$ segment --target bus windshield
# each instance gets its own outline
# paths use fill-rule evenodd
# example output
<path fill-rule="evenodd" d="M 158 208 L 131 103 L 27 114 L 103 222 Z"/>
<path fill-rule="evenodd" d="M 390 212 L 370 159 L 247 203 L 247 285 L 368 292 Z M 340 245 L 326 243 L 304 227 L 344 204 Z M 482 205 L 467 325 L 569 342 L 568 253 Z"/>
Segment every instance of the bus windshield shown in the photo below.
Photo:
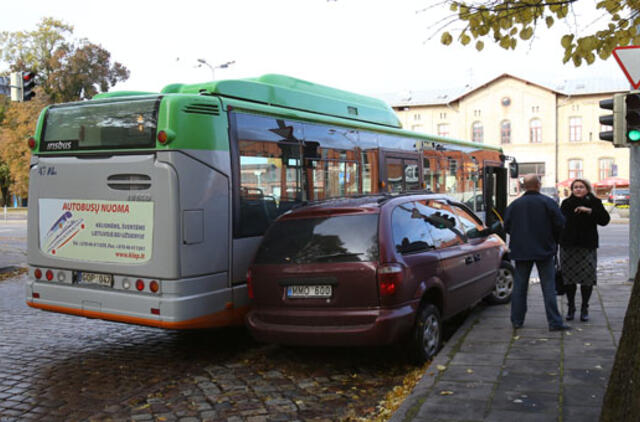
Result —
<path fill-rule="evenodd" d="M 77 103 L 61 106 L 53 106 L 46 113 L 41 151 L 91 150 L 99 149 L 153 147 L 155 143 L 155 135 L 157 123 L 157 112 L 161 97 L 134 99 L 129 98 L 124 101 L 93 103 Z"/>

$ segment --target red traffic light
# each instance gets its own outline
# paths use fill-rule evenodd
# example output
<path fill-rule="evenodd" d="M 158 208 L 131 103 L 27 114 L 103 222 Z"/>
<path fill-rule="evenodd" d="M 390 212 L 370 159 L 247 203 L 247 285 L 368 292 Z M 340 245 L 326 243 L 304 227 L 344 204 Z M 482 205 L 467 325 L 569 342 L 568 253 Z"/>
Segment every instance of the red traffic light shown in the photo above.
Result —
<path fill-rule="evenodd" d="M 23 81 L 27 82 L 31 80 L 35 77 L 35 74 L 32 72 L 23 72 L 22 79 L 23 77 Z"/>

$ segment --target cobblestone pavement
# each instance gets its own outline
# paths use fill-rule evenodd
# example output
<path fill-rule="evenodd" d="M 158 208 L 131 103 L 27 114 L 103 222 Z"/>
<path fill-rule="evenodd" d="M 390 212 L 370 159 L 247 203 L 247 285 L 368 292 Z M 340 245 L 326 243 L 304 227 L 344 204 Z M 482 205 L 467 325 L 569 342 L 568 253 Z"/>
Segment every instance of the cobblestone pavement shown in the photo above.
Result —
<path fill-rule="evenodd" d="M 293 420 L 330 421 L 343 419 L 349 414 L 366 417 L 375 414 L 378 402 L 414 368 L 399 357 L 397 348 L 359 349 L 319 349 L 289 348 L 255 344 L 242 328 L 206 331 L 180 332 L 141 327 L 46 312 L 27 307 L 23 299 L 25 275 L 0 281 L 0 420 L 123 420 L 190 421 L 201 420 L 224 421 L 289 421 Z"/>

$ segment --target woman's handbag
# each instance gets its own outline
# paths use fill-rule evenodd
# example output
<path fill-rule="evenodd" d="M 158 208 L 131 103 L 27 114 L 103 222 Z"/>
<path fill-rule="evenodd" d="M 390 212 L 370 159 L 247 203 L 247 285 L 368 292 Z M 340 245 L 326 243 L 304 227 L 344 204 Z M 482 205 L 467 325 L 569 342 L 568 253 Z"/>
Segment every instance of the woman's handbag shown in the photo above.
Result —
<path fill-rule="evenodd" d="M 555 280 L 555 284 L 556 294 L 559 296 L 565 295 L 566 293 L 565 285 L 564 284 L 562 275 L 562 271 L 560 267 L 558 258 L 556 256 Z"/>

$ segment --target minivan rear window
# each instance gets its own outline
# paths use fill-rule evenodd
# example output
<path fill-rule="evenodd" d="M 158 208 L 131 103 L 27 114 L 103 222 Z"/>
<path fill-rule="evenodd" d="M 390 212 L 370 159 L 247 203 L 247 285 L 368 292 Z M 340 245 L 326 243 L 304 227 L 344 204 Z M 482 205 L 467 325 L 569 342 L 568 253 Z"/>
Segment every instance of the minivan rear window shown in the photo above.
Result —
<path fill-rule="evenodd" d="M 279 221 L 272 225 L 266 234 L 255 258 L 255 264 L 297 264 L 343 262 L 357 262 L 378 261 L 378 243 L 377 239 L 378 219 L 378 214 L 365 214 L 363 215 L 346 215 L 318 218 L 294 219 Z"/>

